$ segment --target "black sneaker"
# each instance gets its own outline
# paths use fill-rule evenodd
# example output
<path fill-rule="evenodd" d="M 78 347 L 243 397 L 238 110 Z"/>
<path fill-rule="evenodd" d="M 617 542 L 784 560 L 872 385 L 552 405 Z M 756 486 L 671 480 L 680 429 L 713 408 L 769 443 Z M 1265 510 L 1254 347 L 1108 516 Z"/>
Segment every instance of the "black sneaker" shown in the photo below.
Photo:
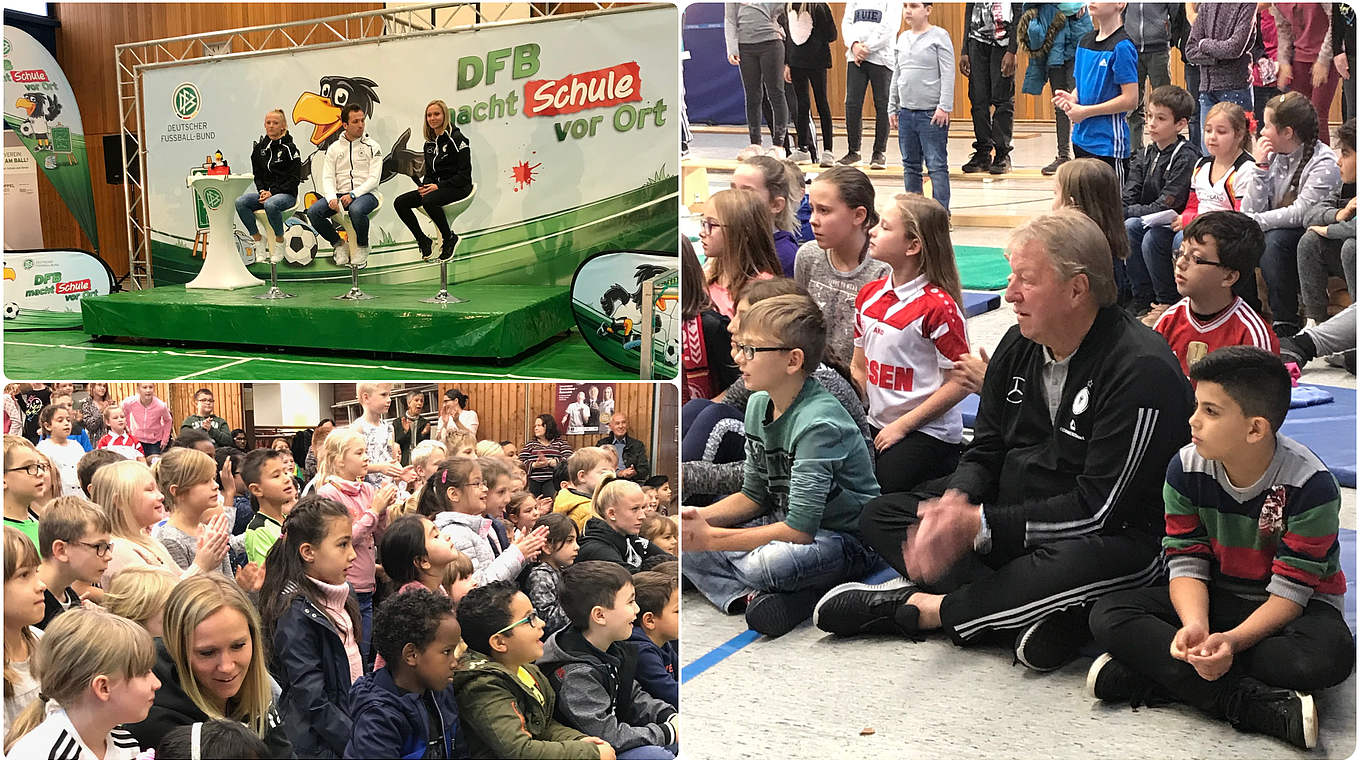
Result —
<path fill-rule="evenodd" d="M 1061 165 L 1071 160 L 1069 157 L 1062 156 L 1058 156 L 1048 165 L 1042 168 L 1041 172 L 1043 176 L 1053 176 Z"/>
<path fill-rule="evenodd" d="M 988 171 L 993 175 L 1003 175 L 1010 172 L 1012 168 L 1012 164 L 1008 155 L 1000 155 L 992 163 Z"/>
<path fill-rule="evenodd" d="M 1274 331 L 1278 338 L 1282 339 L 1294 336 L 1300 331 L 1299 325 L 1289 322 L 1282 322 L 1276 321 L 1272 326 Z"/>
<path fill-rule="evenodd" d="M 1293 336 L 1280 338 L 1280 358 L 1286 363 L 1293 362 L 1302 370 L 1306 364 L 1316 357 L 1316 349 L 1310 337 L 1303 333 L 1298 333 Z"/>
<path fill-rule="evenodd" d="M 1270 686 L 1250 677 L 1242 677 L 1228 696 L 1226 710 L 1228 720 L 1236 729 L 1245 732 L 1266 734 L 1286 741 L 1301 748 L 1312 749 L 1317 745 L 1318 725 L 1316 707 L 1311 695 L 1288 689 Z"/>
<path fill-rule="evenodd" d="M 1087 621 L 1087 611 L 1084 607 L 1051 614 L 1023 629 L 1017 637 L 1015 644 L 1015 656 L 1017 661 L 1036 672 L 1050 672 L 1060 668 L 1078 656 L 1080 648 L 1090 637 Z"/>
<path fill-rule="evenodd" d="M 990 152 L 975 152 L 970 160 L 962 166 L 962 171 L 967 174 L 982 173 L 989 171 L 992 165 L 992 160 Z"/>
<path fill-rule="evenodd" d="M 731 615 L 740 614 L 745 611 L 752 600 L 758 595 L 757 592 L 751 592 L 746 595 L 733 600 L 723 610 L 724 614 Z"/>
<path fill-rule="evenodd" d="M 795 592 L 758 593 L 752 598 L 746 608 L 745 617 L 748 627 L 766 636 L 775 637 L 784 635 L 809 618 L 822 592 L 817 589 Z"/>
<path fill-rule="evenodd" d="M 421 254 L 421 259 L 428 261 L 433 257 L 433 239 L 422 237 L 416 240 L 418 248 Z"/>
<path fill-rule="evenodd" d="M 441 261 L 447 261 L 453 257 L 458 240 L 456 233 L 450 233 L 450 235 L 442 240 L 441 252 L 438 259 Z"/>
<path fill-rule="evenodd" d="M 862 159 L 859 153 L 853 150 L 846 153 L 838 162 L 840 165 L 851 166 L 857 165 L 861 163 Z"/>
<path fill-rule="evenodd" d="M 812 613 L 814 626 L 826 632 L 841 635 L 852 635 L 864 633 L 913 634 L 919 631 L 917 608 L 906 604 L 907 600 L 919 590 L 914 582 L 901 577 L 875 585 L 860 583 L 844 583 L 829 590 L 817 603 Z"/>
<path fill-rule="evenodd" d="M 872 156 L 870 167 L 872 169 L 886 169 L 886 155 L 882 152 L 875 152 Z"/>
<path fill-rule="evenodd" d="M 1140 677 L 1114 658 L 1108 653 L 1102 653 L 1094 661 L 1088 671 L 1086 685 L 1088 694 L 1097 700 L 1111 702 L 1127 702 L 1132 698 L 1139 685 Z"/>

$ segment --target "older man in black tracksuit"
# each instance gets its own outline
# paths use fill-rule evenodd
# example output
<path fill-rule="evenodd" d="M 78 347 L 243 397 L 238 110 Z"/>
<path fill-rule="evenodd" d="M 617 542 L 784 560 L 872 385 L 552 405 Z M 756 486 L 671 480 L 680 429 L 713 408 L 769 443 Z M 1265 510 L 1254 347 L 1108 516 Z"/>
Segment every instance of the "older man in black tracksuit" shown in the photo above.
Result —
<path fill-rule="evenodd" d="M 919 491 L 886 495 L 867 504 L 861 519 L 862 536 L 904 577 L 876 587 L 849 583 L 831 590 L 819 603 L 813 619 L 822 630 L 843 634 L 866 632 L 912 633 L 941 627 L 961 646 L 995 631 L 1016 632 L 1016 658 L 1035 670 L 1053 670 L 1070 660 L 1087 637 L 1086 611 L 1094 600 L 1111 591 L 1154 584 L 1162 575 L 1160 555 L 1162 478 L 1169 458 L 1187 441 L 1193 394 L 1166 342 L 1116 306 L 1110 252 L 1097 226 L 1078 211 L 1064 210 L 1038 217 L 1016 231 L 1008 251 L 1012 272 L 1005 299 L 1014 305 L 1018 324 L 1003 337 L 985 372 L 973 442 L 952 475 L 924 484 Z"/>

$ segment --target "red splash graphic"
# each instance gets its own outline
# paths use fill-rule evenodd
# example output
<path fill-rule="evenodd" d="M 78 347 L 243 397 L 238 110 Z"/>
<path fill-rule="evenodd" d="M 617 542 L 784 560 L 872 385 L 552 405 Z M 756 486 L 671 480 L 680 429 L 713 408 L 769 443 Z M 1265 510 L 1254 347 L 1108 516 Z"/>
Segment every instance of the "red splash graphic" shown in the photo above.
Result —
<path fill-rule="evenodd" d="M 531 165 L 526 161 L 522 161 L 512 167 L 512 177 L 515 183 L 514 191 L 517 192 L 521 189 L 531 185 L 536 178 L 534 173 L 536 169 L 541 168 L 541 163 Z"/>

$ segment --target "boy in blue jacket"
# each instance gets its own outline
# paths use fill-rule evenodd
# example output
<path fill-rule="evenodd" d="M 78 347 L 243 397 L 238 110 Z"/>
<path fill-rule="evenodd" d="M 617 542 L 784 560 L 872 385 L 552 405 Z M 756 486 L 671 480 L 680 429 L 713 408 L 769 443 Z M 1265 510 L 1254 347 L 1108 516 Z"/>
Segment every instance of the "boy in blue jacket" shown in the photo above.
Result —
<path fill-rule="evenodd" d="M 679 599 L 678 576 L 658 571 L 645 571 L 633 575 L 636 602 L 639 611 L 634 623 L 632 635 L 625 643 L 635 651 L 637 660 L 636 681 L 642 689 L 653 697 L 666 702 L 678 709 L 678 651 L 676 645 L 679 633 Z"/>
<path fill-rule="evenodd" d="M 458 664 L 457 649 L 461 643 L 461 630 L 449 597 L 421 589 L 394 595 L 381 606 L 376 616 L 372 643 L 387 664 L 356 681 L 351 692 L 353 727 L 344 758 L 468 758 L 468 749 L 459 728 L 459 715 L 451 681 Z"/>

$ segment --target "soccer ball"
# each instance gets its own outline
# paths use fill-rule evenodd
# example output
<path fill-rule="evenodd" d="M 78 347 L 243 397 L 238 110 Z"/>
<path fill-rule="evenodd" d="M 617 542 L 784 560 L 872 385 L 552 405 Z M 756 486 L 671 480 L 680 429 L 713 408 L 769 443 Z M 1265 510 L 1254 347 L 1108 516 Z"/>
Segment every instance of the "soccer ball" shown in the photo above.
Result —
<path fill-rule="evenodd" d="M 4 319 L 10 320 L 11 319 L 15 319 L 19 316 L 20 310 L 18 304 L 13 302 L 9 303 L 6 303 L 4 309 Z"/>
<path fill-rule="evenodd" d="M 665 364 L 672 367 L 677 366 L 679 360 L 680 348 L 678 340 L 672 340 L 666 344 L 664 353 L 665 359 Z"/>
<path fill-rule="evenodd" d="M 316 234 L 307 227 L 300 223 L 287 224 L 283 237 L 284 257 L 289 262 L 301 266 L 309 264 L 316 256 L 318 244 Z"/>

